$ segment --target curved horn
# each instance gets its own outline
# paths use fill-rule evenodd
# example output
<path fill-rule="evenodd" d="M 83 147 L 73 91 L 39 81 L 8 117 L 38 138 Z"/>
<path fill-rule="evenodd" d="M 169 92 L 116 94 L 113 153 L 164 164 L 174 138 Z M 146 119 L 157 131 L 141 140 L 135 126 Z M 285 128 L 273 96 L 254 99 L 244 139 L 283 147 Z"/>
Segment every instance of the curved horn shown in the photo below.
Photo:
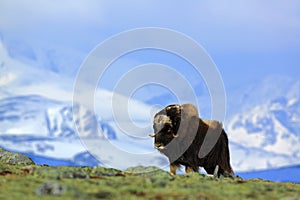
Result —
<path fill-rule="evenodd" d="M 156 134 L 154 133 L 148 135 L 153 138 L 153 136 L 154 138 Z"/>

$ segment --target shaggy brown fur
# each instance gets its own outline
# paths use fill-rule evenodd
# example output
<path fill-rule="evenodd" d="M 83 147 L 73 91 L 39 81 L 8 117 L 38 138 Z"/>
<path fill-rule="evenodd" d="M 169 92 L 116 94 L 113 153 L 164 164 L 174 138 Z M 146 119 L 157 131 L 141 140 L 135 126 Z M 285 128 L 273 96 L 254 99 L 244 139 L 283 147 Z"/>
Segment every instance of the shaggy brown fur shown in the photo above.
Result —
<path fill-rule="evenodd" d="M 208 174 L 213 174 L 217 164 L 219 167 L 218 176 L 223 175 L 233 177 L 234 174 L 230 164 L 230 158 L 228 144 L 228 138 L 220 122 L 212 120 L 206 121 L 198 117 L 198 112 L 195 106 L 188 104 L 181 105 L 169 105 L 155 115 L 153 124 L 154 132 L 151 136 L 155 138 L 154 145 L 157 149 L 168 157 L 170 161 L 170 171 L 172 175 L 176 175 L 176 170 L 180 165 L 184 165 L 187 173 L 193 171 L 198 173 L 200 165 L 206 170 Z"/>

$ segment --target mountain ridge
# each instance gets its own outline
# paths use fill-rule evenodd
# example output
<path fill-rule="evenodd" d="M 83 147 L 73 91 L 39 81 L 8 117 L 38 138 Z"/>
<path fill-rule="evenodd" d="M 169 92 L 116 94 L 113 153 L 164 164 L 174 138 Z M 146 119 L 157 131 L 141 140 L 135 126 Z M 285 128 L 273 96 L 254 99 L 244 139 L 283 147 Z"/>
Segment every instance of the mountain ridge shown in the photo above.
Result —
<path fill-rule="evenodd" d="M 0 146 L 7 146 L 11 150 L 17 150 L 20 152 L 31 152 L 38 156 L 46 155 L 50 158 L 56 159 L 58 151 L 62 155 L 70 155 L 68 156 L 60 156 L 60 159 L 72 160 L 78 154 L 82 152 L 86 152 L 86 149 L 82 146 L 75 129 L 72 116 L 72 107 L 67 103 L 56 101 L 51 101 L 50 99 L 36 95 L 32 96 L 12 97 L 0 101 L 0 124 L 2 124 L 0 135 L 2 139 Z M 228 132 L 230 144 L 231 161 L 235 170 L 240 171 L 245 171 L 272 168 L 276 168 L 285 166 L 298 164 L 298 156 L 292 155 L 285 155 L 280 152 L 268 151 L 260 146 L 256 146 L 246 145 L 236 139 L 234 134 L 241 134 L 235 129 L 232 135 L 232 124 L 230 124 Z M 104 135 L 99 138 L 104 137 L 112 141 L 114 145 L 120 145 L 120 139 L 130 143 L 123 148 L 133 148 L 132 144 L 134 144 L 139 140 L 126 140 L 122 133 L 117 133 L 117 126 L 108 121 L 102 121 L 98 119 L 98 124 Z M 41 131 L 33 126 L 31 132 L 27 132 L 22 129 L 23 120 L 19 125 L 20 130 L 14 134 L 10 128 L 18 123 L 18 119 L 22 119 L 22 115 L 26 115 L 27 108 L 34 108 L 36 113 L 43 113 L 39 115 L 35 114 L 34 116 L 42 116 L 39 121 L 32 118 L 26 119 L 26 124 L 43 124 Z M 7 123 L 3 125 L 4 115 L 8 116 L 9 112 L 21 115 L 14 119 L 12 117 L 12 123 Z M 70 150 L 63 153 L 58 145 L 67 145 Z M 153 149 L 152 141 L 146 141 L 144 148 Z M 97 137 L 94 127 L 86 126 L 94 134 L 88 135 L 91 137 Z M 90 114 L 86 110 L 85 120 L 88 120 L 85 124 L 89 124 Z M 11 102 L 8 107 L 5 108 L 6 102 Z M 256 165 L 252 164 L 251 160 L 256 160 Z M 47 131 L 41 134 L 45 127 Z M 42 103 L 40 107 L 34 105 Z M 5 132 L 5 127 L 10 130 Z M 34 120 L 34 123 L 27 120 Z M 32 109 L 28 112 L 32 114 Z M 149 153 L 149 150 L 144 151 Z M 252 128 L 250 130 L 257 130 Z M 134 147 L 133 152 L 136 151 Z M 27 151 L 25 147 L 28 147 Z"/>

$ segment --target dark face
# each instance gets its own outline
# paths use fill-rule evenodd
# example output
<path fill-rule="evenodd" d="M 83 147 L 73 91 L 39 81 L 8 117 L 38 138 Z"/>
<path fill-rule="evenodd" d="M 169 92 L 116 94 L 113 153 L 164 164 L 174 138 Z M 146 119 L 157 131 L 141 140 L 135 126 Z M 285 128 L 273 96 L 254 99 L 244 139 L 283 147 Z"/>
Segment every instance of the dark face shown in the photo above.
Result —
<path fill-rule="evenodd" d="M 177 133 L 178 127 L 180 123 L 181 107 L 178 105 L 170 105 L 156 114 L 154 118 L 153 125 L 154 133 L 153 138 L 154 136 L 154 147 L 160 150 L 164 149 L 173 139 L 177 137 Z"/>
<path fill-rule="evenodd" d="M 172 123 L 167 115 L 157 115 L 154 119 L 153 127 L 155 136 L 154 137 L 154 147 L 160 150 L 164 149 L 170 141 L 174 138 L 173 133 L 172 127 Z"/>

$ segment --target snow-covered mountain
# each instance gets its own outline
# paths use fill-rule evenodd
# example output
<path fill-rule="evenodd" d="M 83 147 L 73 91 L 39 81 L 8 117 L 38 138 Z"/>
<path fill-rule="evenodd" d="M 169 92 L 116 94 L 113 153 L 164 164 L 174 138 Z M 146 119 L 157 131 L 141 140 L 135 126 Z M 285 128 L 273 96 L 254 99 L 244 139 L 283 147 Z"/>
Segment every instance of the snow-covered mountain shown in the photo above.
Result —
<path fill-rule="evenodd" d="M 121 158 L 124 159 L 117 167 L 124 168 L 134 165 L 142 164 L 149 165 L 167 165 L 166 158 L 162 158 L 160 154 L 154 150 L 152 138 L 148 137 L 149 132 L 146 128 L 144 133 L 135 133 L 134 137 L 129 136 L 123 131 L 118 126 L 114 121 L 108 121 L 102 120 L 101 116 L 96 117 L 96 122 L 93 112 L 78 105 L 72 107 L 71 103 L 58 101 L 35 95 L 9 97 L 0 100 L 0 146 L 8 150 L 15 151 L 27 154 L 34 158 L 35 163 L 57 165 L 56 163 L 70 164 L 75 165 L 94 165 L 98 164 L 111 165 L 110 160 L 114 159 L 117 163 L 120 158 L 119 152 L 129 152 Z M 140 160 L 132 160 L 136 154 L 148 154 L 149 156 L 142 156 Z M 92 141 L 96 149 L 91 152 L 90 146 L 84 141 Z M 81 117 L 74 120 L 73 116 L 73 112 L 81 112 Z M 138 119 L 139 112 L 135 112 L 134 119 Z M 98 149 L 102 149 L 100 153 L 94 153 Z M 78 133 L 83 131 L 83 135 Z M 110 114 L 104 114 L 105 117 Z M 101 162 L 104 158 L 105 162 Z"/>
<path fill-rule="evenodd" d="M 280 167 L 290 165 L 300 164 L 300 132 L 300 126 L 299 122 L 300 116 L 300 102 L 298 97 L 289 98 L 283 96 L 278 98 L 272 99 L 262 104 L 253 107 L 235 115 L 232 117 L 227 126 L 229 138 L 232 143 L 233 161 L 238 169 L 243 170 L 264 169 Z M 244 166 L 243 160 L 256 160 L 251 166 Z M 243 147 L 244 151 L 240 151 L 238 146 Z M 236 157 L 236 153 L 241 155 Z"/>
<path fill-rule="evenodd" d="M 70 103 L 62 102 L 35 95 L 21 96 L 7 98 L 0 100 L 0 146 L 10 150 L 26 153 L 35 157 L 37 163 L 47 162 L 47 158 L 51 164 L 68 162 L 75 165 L 95 165 L 95 158 L 88 153 L 86 148 L 81 143 L 76 132 L 72 114 L 72 107 Z M 278 99 L 269 102 L 264 106 L 265 110 L 261 108 L 253 108 L 253 111 L 246 114 L 241 114 L 234 116 L 226 128 L 230 139 L 231 161 L 236 172 L 275 168 L 285 166 L 299 164 L 299 136 L 296 131 L 299 125 L 295 122 L 300 113 L 295 111 L 299 108 L 297 100 L 289 101 L 282 99 Z M 90 134 L 85 137 L 91 137 L 93 141 L 98 138 L 100 145 L 100 140 L 105 138 L 109 139 L 111 143 L 126 151 L 151 153 L 153 146 L 151 139 L 141 141 L 127 136 L 119 130 L 117 125 L 112 122 L 98 120 L 101 136 L 94 133 L 98 133 L 95 127 L 91 126 L 89 121 L 93 120 L 91 112 L 84 110 L 85 113 L 83 118 L 85 127 L 80 127 Z M 154 163 L 167 165 L 167 161 L 164 161 L 161 157 L 157 156 L 152 164 Z M 285 152 L 281 152 L 282 148 L 291 148 Z M 286 145 L 282 146 L 277 144 L 279 142 Z M 97 163 L 101 165 L 101 157 Z M 257 139 L 251 135 L 256 135 Z M 78 120 L 76 123 L 81 124 Z"/>
<path fill-rule="evenodd" d="M 65 103 L 52 100 L 36 95 L 31 95 L 29 96 L 20 96 L 7 98 L 0 100 L 0 121 L 1 125 L 0 130 L 1 135 L 30 136 L 53 138 L 72 138 L 76 137 L 75 126 L 73 119 L 72 107 L 71 103 Z M 111 126 L 105 122 L 99 120 L 99 123 L 104 130 L 100 132 L 104 135 L 99 135 L 99 137 L 116 138 L 115 132 Z M 92 123 L 86 122 L 84 127 L 80 127 L 91 133 L 87 137 L 95 136 L 95 132 L 94 127 L 90 125 Z M 85 109 L 84 118 L 80 120 L 91 121 L 93 117 L 90 111 L 86 110 Z M 78 127 L 82 123 L 76 121 Z M 74 109 L 83 109 L 78 106 Z"/>
<path fill-rule="evenodd" d="M 0 122 L 1 126 L 0 131 L 0 146 L 14 151 L 31 153 L 40 156 L 52 158 L 69 160 L 74 159 L 87 150 L 81 145 L 81 143 L 76 132 L 72 111 L 72 105 L 69 103 L 60 102 L 35 95 L 31 95 L 29 96 L 20 96 L 7 98 L 0 100 Z M 101 138 L 105 137 L 109 139 L 117 139 L 116 132 L 108 123 L 102 121 L 98 121 L 102 131 L 99 132 L 87 122 L 93 119 L 90 112 L 85 110 L 84 118 L 82 120 L 87 121 L 81 129 L 85 129 L 85 133 L 91 133 L 86 137 Z M 76 121 L 77 125 L 82 124 L 80 121 Z M 101 135 L 96 134 L 101 133 Z"/>
<path fill-rule="evenodd" d="M 74 81 L 71 74 L 63 72 L 69 69 L 68 65 L 60 66 L 54 63 L 60 63 L 61 58 L 66 59 L 66 56 L 56 57 L 47 56 L 48 49 L 38 49 L 23 43 L 12 43 L 8 40 L 2 40 L 0 35 L 0 138 L 0 146 L 9 150 L 25 153 L 35 158 L 35 162 L 49 164 L 61 163 L 79 165 L 109 164 L 109 161 L 101 162 L 104 155 L 117 159 L 118 155 L 105 154 L 111 150 L 107 149 L 97 156 L 98 161 L 94 157 L 96 152 L 90 152 L 84 138 L 95 142 L 96 148 L 105 141 L 124 151 L 143 154 L 150 152 L 149 160 L 134 161 L 126 160 L 119 167 L 124 168 L 137 164 L 157 164 L 162 163 L 159 153 L 154 154 L 153 141 L 147 135 L 152 132 L 150 124 L 151 116 L 154 108 L 143 103 L 115 93 L 102 89 L 97 89 L 93 97 L 95 101 L 95 116 L 92 108 L 76 104 L 72 106 Z M 124 127 L 131 127 L 131 123 L 128 119 L 128 115 L 135 125 L 143 128 L 130 132 L 124 131 Z M 128 113 L 120 112 L 127 103 L 129 104 Z M 114 120 L 114 112 L 118 114 L 118 124 Z M 119 103 L 112 109 L 112 99 Z M 75 65 L 72 70 L 78 70 Z M 59 52 L 64 52 L 59 47 Z M 75 112 L 76 118 L 72 118 Z M 59 70 L 54 69 L 59 66 Z"/>

